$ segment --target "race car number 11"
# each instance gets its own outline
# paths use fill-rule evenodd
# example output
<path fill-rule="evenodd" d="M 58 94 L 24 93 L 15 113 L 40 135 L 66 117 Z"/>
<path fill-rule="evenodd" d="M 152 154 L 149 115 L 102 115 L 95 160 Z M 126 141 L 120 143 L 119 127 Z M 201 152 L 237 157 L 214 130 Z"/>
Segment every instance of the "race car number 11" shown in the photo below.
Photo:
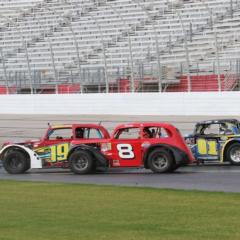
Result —
<path fill-rule="evenodd" d="M 118 144 L 117 147 L 118 153 L 120 158 L 125 159 L 131 159 L 135 157 L 134 154 L 132 146 L 129 144 Z"/>

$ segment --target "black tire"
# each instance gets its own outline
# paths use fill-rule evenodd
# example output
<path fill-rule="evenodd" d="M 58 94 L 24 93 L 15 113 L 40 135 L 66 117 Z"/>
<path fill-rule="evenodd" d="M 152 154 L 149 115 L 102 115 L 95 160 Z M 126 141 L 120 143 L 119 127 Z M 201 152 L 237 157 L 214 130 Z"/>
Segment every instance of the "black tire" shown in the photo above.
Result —
<path fill-rule="evenodd" d="M 227 161 L 229 161 L 232 165 L 236 165 L 240 166 L 240 143 L 235 143 L 231 144 L 228 148 L 226 153 L 226 157 Z"/>
<path fill-rule="evenodd" d="M 84 150 L 77 150 L 71 154 L 69 158 L 70 166 L 71 171 L 75 173 L 76 174 L 88 174 L 93 172 L 95 168 L 94 160 L 91 154 L 88 152 Z"/>
<path fill-rule="evenodd" d="M 7 153 L 6 154 L 3 160 L 3 166 L 6 171 L 11 174 L 20 174 L 25 172 L 30 168 L 30 164 L 29 159 L 26 154 L 21 151 L 17 150 L 13 150 Z"/>
<path fill-rule="evenodd" d="M 171 172 L 173 172 L 179 168 L 181 166 L 177 164 L 173 164 L 172 168 L 168 171 Z"/>
<path fill-rule="evenodd" d="M 173 158 L 171 154 L 167 150 L 163 149 L 155 149 L 149 154 L 148 159 L 148 163 L 149 167 L 153 172 L 158 173 L 162 173 L 173 172 L 175 167 L 175 163 Z"/>

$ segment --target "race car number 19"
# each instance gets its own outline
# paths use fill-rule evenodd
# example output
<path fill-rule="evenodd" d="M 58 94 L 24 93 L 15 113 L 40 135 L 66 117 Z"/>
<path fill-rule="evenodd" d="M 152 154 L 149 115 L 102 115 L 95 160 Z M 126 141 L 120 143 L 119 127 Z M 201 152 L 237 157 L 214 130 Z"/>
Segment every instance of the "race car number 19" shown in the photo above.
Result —
<path fill-rule="evenodd" d="M 135 157 L 134 154 L 132 146 L 129 144 L 118 144 L 117 147 L 118 153 L 120 158 L 125 159 L 131 159 Z"/>

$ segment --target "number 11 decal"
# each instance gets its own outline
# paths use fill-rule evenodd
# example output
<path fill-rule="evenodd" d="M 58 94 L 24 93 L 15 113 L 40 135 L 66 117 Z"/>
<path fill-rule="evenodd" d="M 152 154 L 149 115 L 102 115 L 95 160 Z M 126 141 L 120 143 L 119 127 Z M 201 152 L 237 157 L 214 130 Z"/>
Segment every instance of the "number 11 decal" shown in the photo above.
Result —
<path fill-rule="evenodd" d="M 125 159 L 133 159 L 135 157 L 132 146 L 129 144 L 118 144 L 117 147 L 118 153 L 120 158 Z"/>

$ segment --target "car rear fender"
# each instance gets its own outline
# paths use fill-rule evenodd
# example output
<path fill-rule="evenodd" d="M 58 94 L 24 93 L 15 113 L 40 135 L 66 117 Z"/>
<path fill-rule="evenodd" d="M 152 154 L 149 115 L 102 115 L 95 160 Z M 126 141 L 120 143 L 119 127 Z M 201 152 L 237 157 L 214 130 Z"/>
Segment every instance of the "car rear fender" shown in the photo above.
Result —
<path fill-rule="evenodd" d="M 67 160 L 68 158 L 69 160 L 70 155 L 74 152 L 78 150 L 83 150 L 89 152 L 93 157 L 97 164 L 97 165 L 101 166 L 106 167 L 108 166 L 108 162 L 104 155 L 100 152 L 101 151 L 95 148 L 95 147 L 82 144 L 81 145 L 77 145 L 71 148 L 68 154 Z"/>
<path fill-rule="evenodd" d="M 240 143 L 240 138 L 232 138 L 228 140 L 224 143 L 224 144 L 221 151 L 221 157 L 220 161 L 223 162 L 224 162 L 224 161 L 226 157 L 226 155 L 225 157 L 228 148 L 231 144 L 236 143 Z"/>
<path fill-rule="evenodd" d="M 155 144 L 149 147 L 144 155 L 144 157 L 143 159 L 145 168 L 149 168 L 147 162 L 149 154 L 155 149 L 158 148 L 164 149 L 170 152 L 172 155 L 176 164 L 179 165 L 184 165 L 189 163 L 189 160 L 187 154 L 183 151 L 176 147 L 166 144 Z"/>
<path fill-rule="evenodd" d="M 40 157 L 31 149 L 27 147 L 22 145 L 12 144 L 11 145 L 7 145 L 0 150 L 0 160 L 2 160 L 4 159 L 4 155 L 10 150 L 18 150 L 23 152 L 29 157 L 30 161 L 30 168 L 42 168 L 42 162 Z"/>

